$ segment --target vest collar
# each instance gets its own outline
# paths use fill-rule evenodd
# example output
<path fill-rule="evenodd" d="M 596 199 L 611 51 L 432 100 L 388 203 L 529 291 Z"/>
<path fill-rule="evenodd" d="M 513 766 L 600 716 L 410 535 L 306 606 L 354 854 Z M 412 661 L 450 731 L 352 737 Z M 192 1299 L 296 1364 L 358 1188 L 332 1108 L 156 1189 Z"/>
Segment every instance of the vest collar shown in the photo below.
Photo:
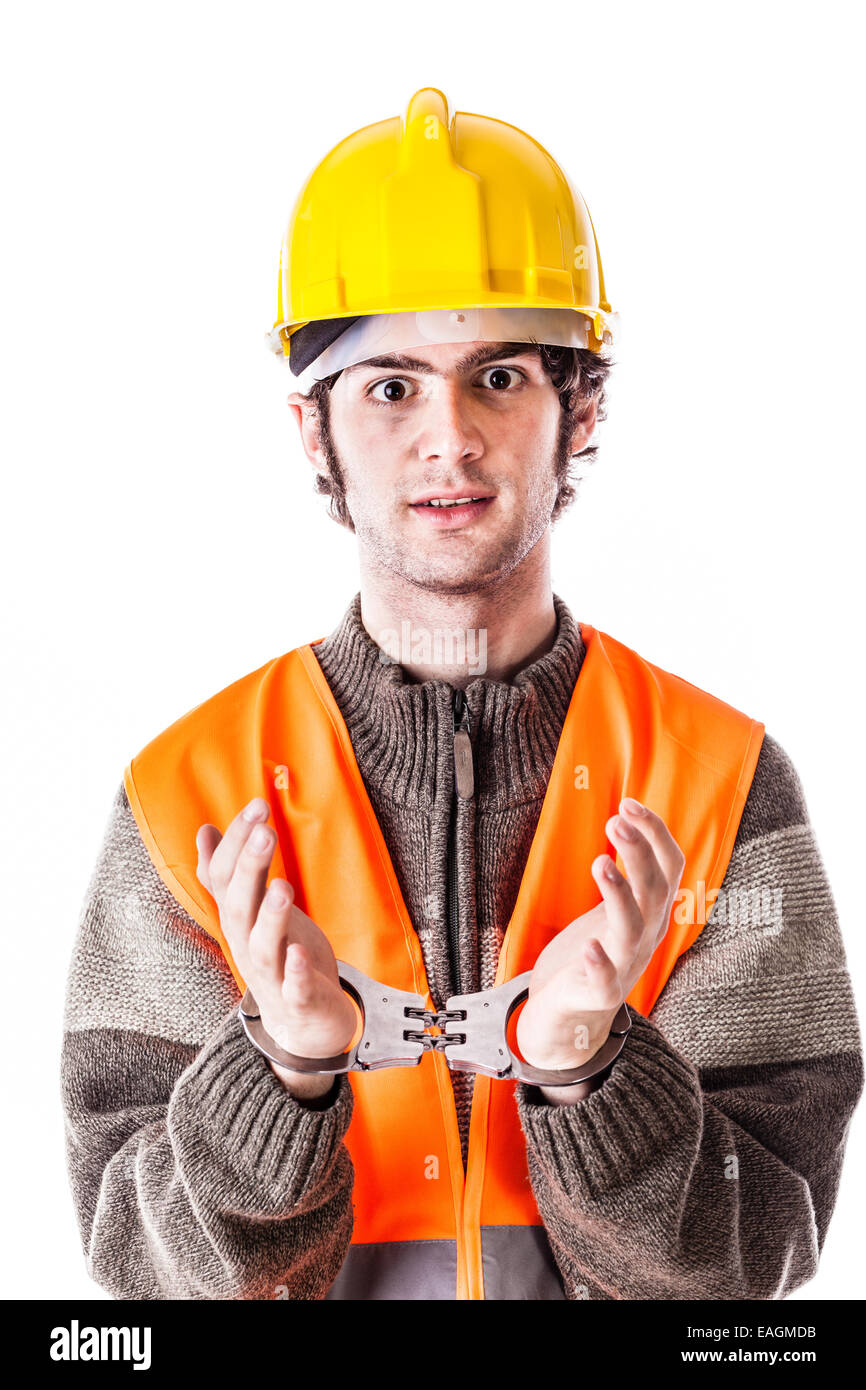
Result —
<path fill-rule="evenodd" d="M 452 685 L 443 680 L 412 681 L 401 664 L 381 661 L 381 650 L 361 621 L 361 594 L 357 591 L 334 632 L 312 648 L 345 721 L 365 777 L 375 791 L 396 803 L 432 808 L 438 796 L 450 796 L 453 753 Z M 559 624 L 552 649 L 522 669 L 510 683 L 479 676 L 466 687 L 476 781 L 475 797 L 489 807 L 505 807 L 544 796 L 566 713 L 586 650 L 579 626 L 563 599 L 552 595 Z"/>

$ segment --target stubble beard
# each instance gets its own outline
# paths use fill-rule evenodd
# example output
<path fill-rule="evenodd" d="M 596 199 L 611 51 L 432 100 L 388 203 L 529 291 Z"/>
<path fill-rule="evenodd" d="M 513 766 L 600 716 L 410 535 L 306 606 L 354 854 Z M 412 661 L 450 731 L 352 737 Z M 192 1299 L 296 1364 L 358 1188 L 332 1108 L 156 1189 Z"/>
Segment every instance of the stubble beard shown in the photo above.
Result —
<path fill-rule="evenodd" d="M 417 588 L 440 593 L 467 594 L 495 586 L 516 570 L 549 529 L 559 481 L 568 469 L 570 431 L 561 426 L 545 488 L 530 491 L 525 509 L 512 517 L 511 527 L 494 542 L 461 532 L 449 540 L 446 534 L 435 536 L 436 545 L 420 554 L 420 542 L 412 546 L 409 517 L 401 523 L 392 510 L 390 526 L 383 527 L 380 516 L 366 515 L 362 496 L 350 488 L 345 467 L 339 458 L 329 428 L 321 432 L 321 444 L 331 476 L 343 490 L 345 502 L 368 567 L 385 570 Z M 494 478 L 488 486 L 499 495 Z M 406 503 L 400 503 L 401 510 L 408 511 Z M 461 559 L 455 562 L 458 545 Z M 489 525 L 487 517 L 479 525 Z"/>

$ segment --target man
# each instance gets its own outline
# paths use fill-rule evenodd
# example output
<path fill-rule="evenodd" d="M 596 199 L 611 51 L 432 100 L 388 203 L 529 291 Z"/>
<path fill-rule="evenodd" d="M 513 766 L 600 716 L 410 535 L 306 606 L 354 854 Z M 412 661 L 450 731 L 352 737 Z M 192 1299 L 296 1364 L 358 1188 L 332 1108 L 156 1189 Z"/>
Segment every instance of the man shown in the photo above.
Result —
<path fill-rule="evenodd" d="M 588 212 L 547 153 L 513 127 L 461 112 L 451 121 L 441 92 L 422 89 L 402 120 L 367 127 L 339 145 L 310 178 L 289 225 L 273 341 L 298 380 L 289 401 L 320 491 L 358 542 L 361 587 L 331 635 L 281 655 L 184 715 L 130 761 L 85 903 L 70 974 L 62 1068 L 70 1173 L 90 1274 L 119 1298 L 779 1299 L 814 1276 L 835 1200 L 850 1118 L 863 1087 L 862 1050 L 839 925 L 795 769 L 762 725 L 575 618 L 550 585 L 550 526 L 573 499 L 569 460 L 586 455 L 603 407 L 612 316 Z M 364 1050 L 381 1042 L 340 982 L 376 981 L 363 1000 L 387 1033 L 384 1065 L 364 1068 Z M 515 1023 L 484 1029 L 484 1014 L 525 973 L 530 993 Z"/>

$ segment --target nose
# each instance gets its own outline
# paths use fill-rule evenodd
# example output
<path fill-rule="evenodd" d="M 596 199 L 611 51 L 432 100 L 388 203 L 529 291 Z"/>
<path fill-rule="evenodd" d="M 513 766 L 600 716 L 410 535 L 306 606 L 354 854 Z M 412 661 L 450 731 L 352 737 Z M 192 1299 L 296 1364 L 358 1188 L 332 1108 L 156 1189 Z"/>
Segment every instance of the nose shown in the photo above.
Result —
<path fill-rule="evenodd" d="M 466 399 L 461 382 L 439 378 L 432 384 L 423 407 L 423 415 L 418 442 L 419 458 L 424 461 L 451 463 L 479 457 L 483 454 L 483 443 L 477 426 L 472 422 L 470 405 Z"/>

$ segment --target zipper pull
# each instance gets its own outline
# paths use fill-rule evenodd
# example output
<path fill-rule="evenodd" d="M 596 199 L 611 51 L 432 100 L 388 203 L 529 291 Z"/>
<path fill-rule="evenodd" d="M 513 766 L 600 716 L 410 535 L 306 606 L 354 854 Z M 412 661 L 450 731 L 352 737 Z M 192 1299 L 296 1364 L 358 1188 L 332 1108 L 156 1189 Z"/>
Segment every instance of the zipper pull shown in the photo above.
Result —
<path fill-rule="evenodd" d="M 472 798 L 474 791 L 474 775 L 471 743 L 469 734 L 470 728 L 469 710 L 463 690 L 459 689 L 455 692 L 454 705 L 454 758 L 457 793 L 463 799 Z"/>

